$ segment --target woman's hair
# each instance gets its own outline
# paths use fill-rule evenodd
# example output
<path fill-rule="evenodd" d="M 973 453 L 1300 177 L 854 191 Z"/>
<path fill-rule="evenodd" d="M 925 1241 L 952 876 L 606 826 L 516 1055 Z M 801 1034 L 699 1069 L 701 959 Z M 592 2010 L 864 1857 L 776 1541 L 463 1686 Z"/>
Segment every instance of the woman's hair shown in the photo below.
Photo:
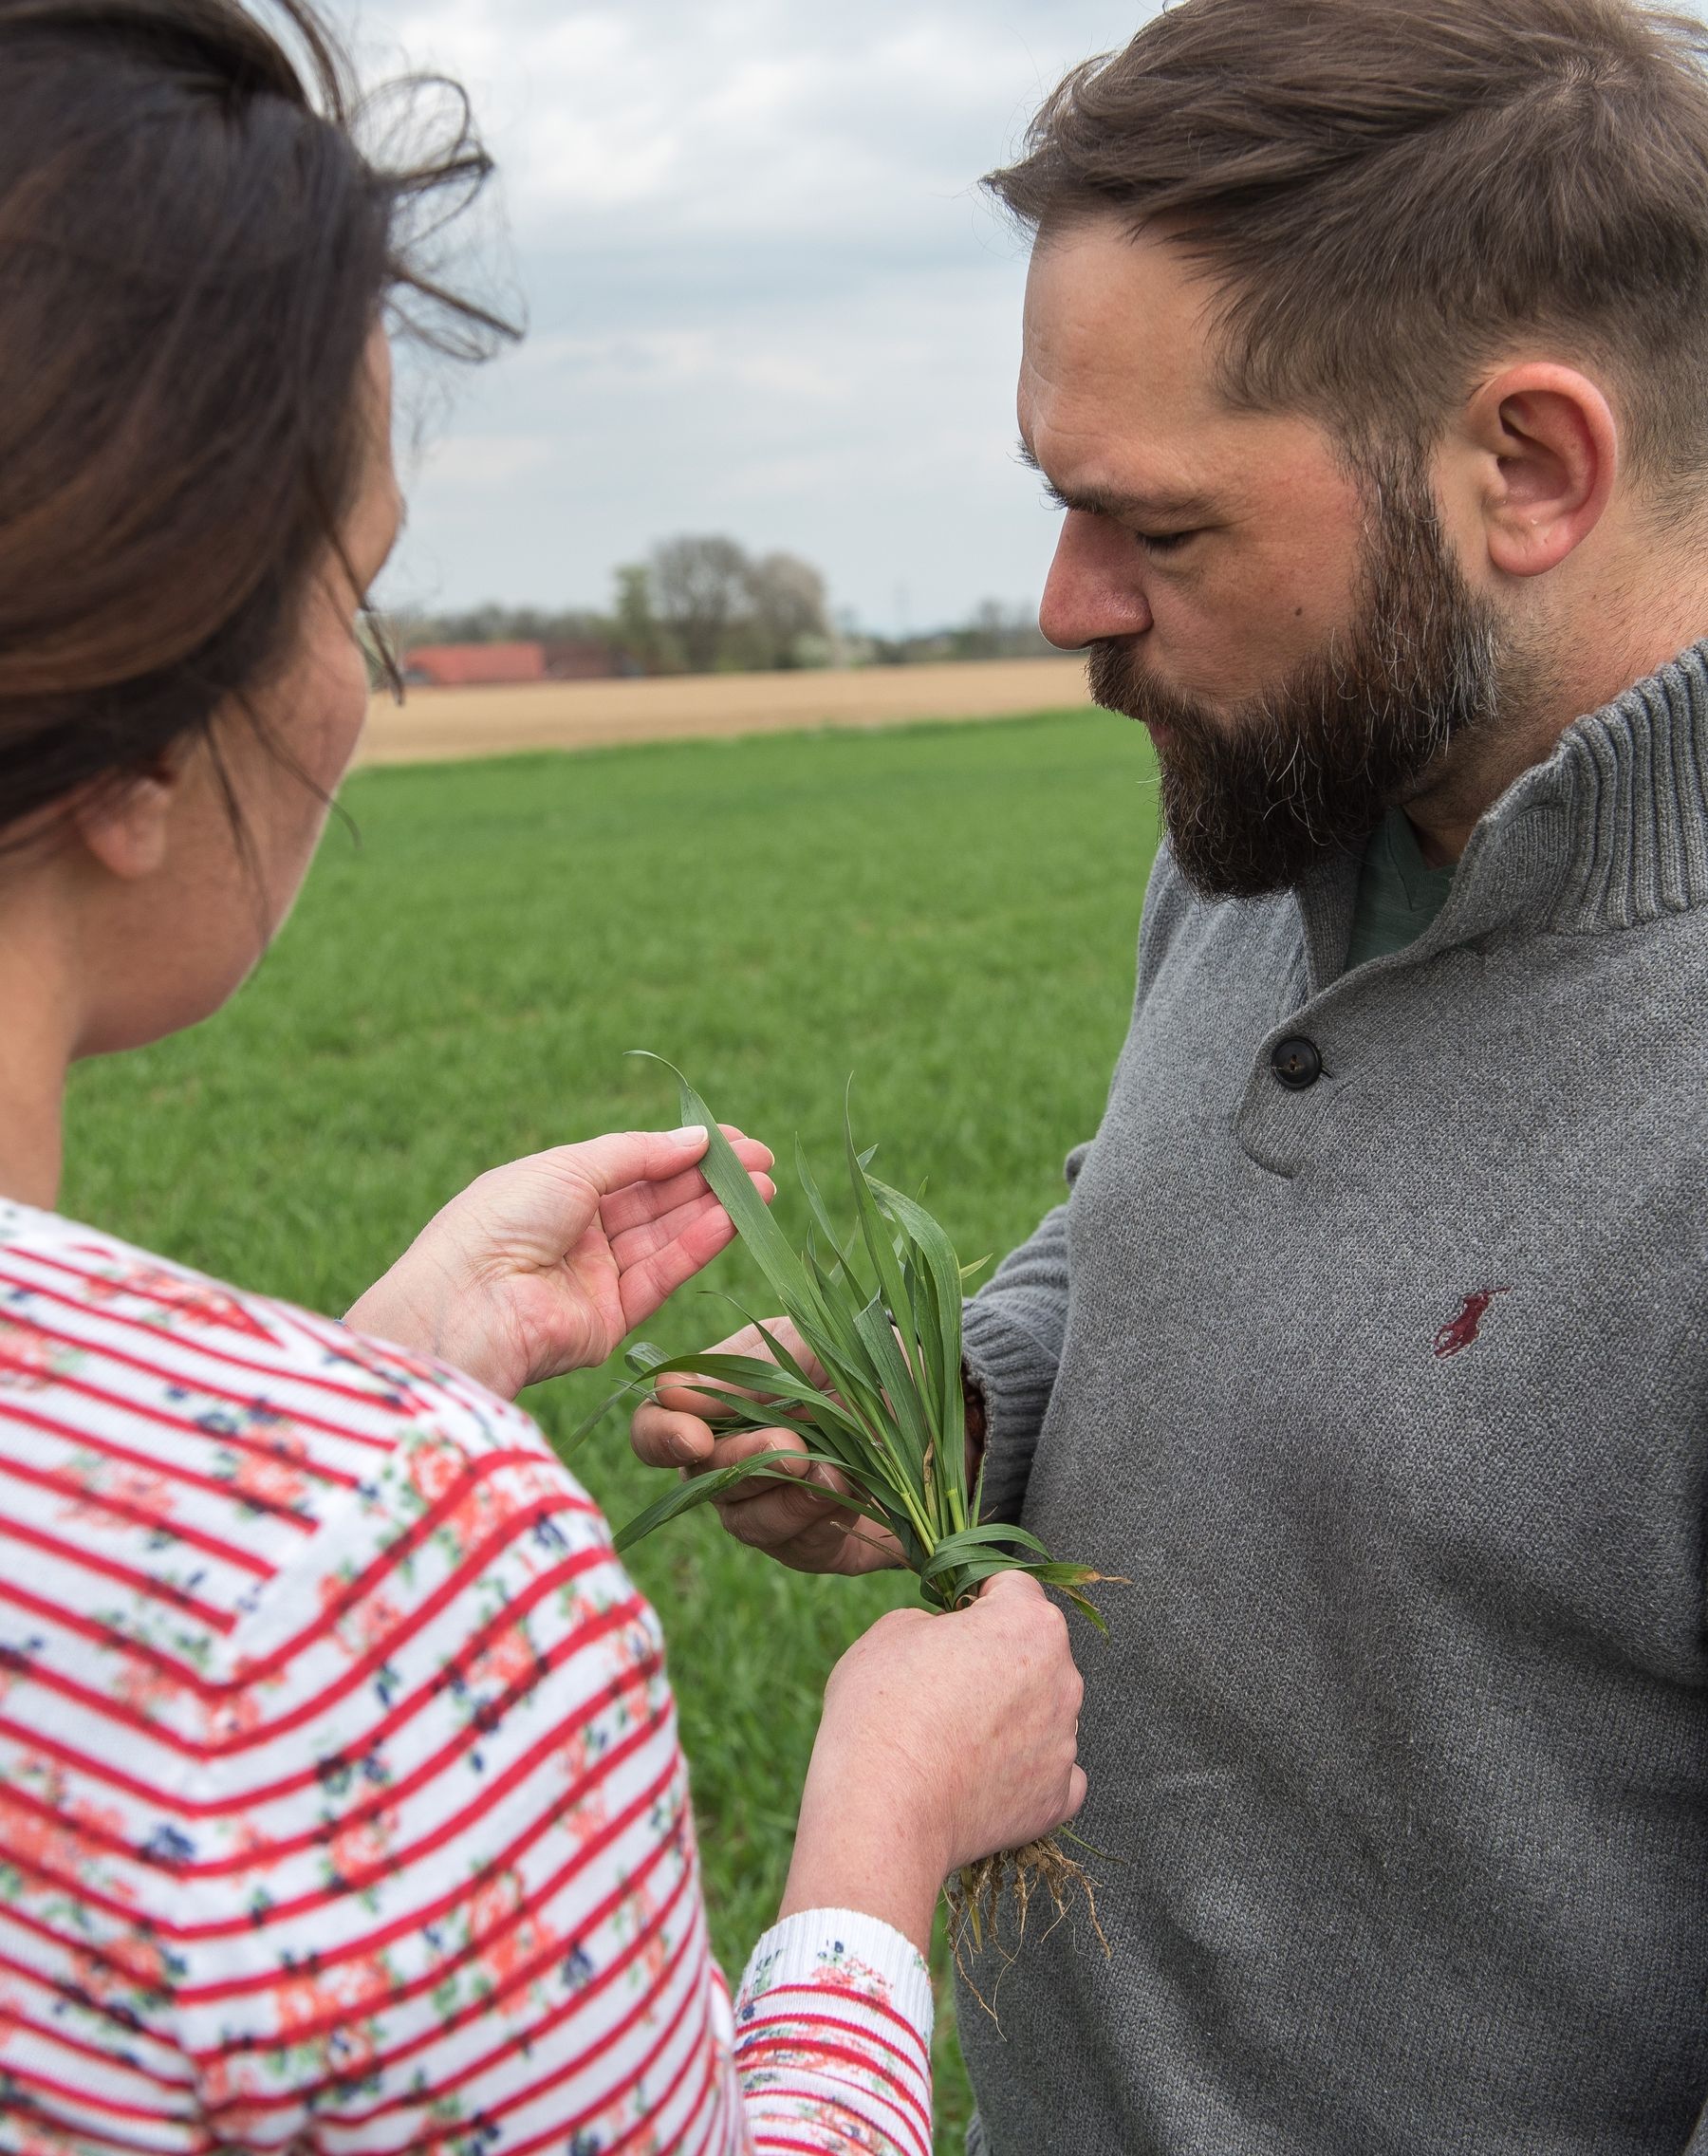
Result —
<path fill-rule="evenodd" d="M 1024 224 L 1045 234 L 1105 214 L 1137 231 L 1157 224 L 1222 282 L 1222 386 L 1241 405 L 1310 410 L 1355 447 L 1432 440 L 1477 367 L 1535 333 L 1607 368 L 1621 395 L 1634 465 L 1661 501 L 1697 501 L 1708 470 L 1708 31 L 1698 18 L 1632 0 L 1184 0 L 1146 26 L 1123 50 L 1075 69 L 1036 115 L 1022 159 L 986 182 Z"/>
<path fill-rule="evenodd" d="M 460 358 L 485 356 L 510 325 L 445 286 L 430 264 L 436 237 L 492 169 L 455 85 L 434 84 L 454 115 L 441 148 L 393 161 L 364 153 L 360 138 L 385 110 L 392 140 L 409 138 L 403 102 L 358 98 L 347 61 L 306 0 L 275 0 L 280 36 L 234 0 L 0 0 L 0 842 L 71 795 L 158 768 L 163 753 L 247 697 L 290 652 L 310 579 L 332 551 L 365 469 L 366 355 L 375 324 L 386 316 Z"/>

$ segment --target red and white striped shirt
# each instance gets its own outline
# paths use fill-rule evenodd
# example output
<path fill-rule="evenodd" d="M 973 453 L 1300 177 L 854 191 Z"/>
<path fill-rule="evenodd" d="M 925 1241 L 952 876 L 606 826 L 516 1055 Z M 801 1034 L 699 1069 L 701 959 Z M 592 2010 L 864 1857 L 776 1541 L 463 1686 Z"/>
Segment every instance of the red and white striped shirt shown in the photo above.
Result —
<path fill-rule="evenodd" d="M 603 1520 L 526 1417 L 462 1378 L 283 1305 L 234 1292 L 48 1215 L 0 1203 L 0 2150 L 22 2156 L 123 2150 L 433 2151 L 433 2156 L 655 2156 L 753 2150 L 930 2156 L 930 1980 L 911 1944 L 875 1920 L 835 1911 L 795 1916 L 762 1939 L 733 2008 L 709 1953 L 686 1778 L 657 1621 L 614 1557 Z"/>

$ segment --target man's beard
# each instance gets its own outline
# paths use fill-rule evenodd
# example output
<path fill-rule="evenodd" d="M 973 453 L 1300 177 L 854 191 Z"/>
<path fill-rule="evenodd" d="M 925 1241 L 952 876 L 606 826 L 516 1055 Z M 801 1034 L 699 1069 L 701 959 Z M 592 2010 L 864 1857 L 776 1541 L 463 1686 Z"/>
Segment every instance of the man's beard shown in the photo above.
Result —
<path fill-rule="evenodd" d="M 1147 677 L 1139 648 L 1127 641 L 1102 641 L 1089 647 L 1089 683 L 1098 704 L 1167 730 L 1158 748 L 1164 821 L 1176 859 L 1189 882 L 1208 897 L 1255 897 L 1298 886 L 1324 856 L 1361 851 L 1389 807 L 1405 800 L 1456 739 L 1491 720 L 1500 706 L 1506 670 L 1494 609 L 1470 588 L 1447 549 L 1426 478 L 1415 464 L 1388 466 L 1371 479 L 1372 519 L 1351 623 L 1273 689 L 1216 716 L 1205 704 L 1165 689 Z"/>

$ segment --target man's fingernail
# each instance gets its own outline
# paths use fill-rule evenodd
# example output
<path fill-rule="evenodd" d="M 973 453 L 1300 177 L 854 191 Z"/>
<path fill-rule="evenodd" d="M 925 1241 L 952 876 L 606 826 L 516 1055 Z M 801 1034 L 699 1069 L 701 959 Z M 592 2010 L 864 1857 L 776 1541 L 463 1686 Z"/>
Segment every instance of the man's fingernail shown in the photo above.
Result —
<path fill-rule="evenodd" d="M 669 1134 L 673 1141 L 684 1143 L 691 1142 L 704 1142 L 708 1136 L 707 1127 L 703 1124 L 696 1124 L 682 1127 Z"/>

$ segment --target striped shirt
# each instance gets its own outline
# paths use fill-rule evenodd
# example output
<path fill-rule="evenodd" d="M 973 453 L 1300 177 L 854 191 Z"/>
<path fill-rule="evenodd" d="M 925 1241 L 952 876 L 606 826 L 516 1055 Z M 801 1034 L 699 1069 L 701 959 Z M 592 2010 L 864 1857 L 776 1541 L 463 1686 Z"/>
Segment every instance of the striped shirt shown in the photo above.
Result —
<path fill-rule="evenodd" d="M 0 2148 L 9 2156 L 251 2150 L 580 2156 L 791 2151 L 930 2156 L 930 1980 L 913 1946 L 883 1924 L 842 1911 L 797 1915 L 765 1935 L 733 2004 L 710 1956 L 686 1777 L 657 1620 L 616 1561 L 603 1518 L 528 1419 L 458 1375 L 281 1304 L 238 1292 L 50 1216 L 0 1201 Z"/>

